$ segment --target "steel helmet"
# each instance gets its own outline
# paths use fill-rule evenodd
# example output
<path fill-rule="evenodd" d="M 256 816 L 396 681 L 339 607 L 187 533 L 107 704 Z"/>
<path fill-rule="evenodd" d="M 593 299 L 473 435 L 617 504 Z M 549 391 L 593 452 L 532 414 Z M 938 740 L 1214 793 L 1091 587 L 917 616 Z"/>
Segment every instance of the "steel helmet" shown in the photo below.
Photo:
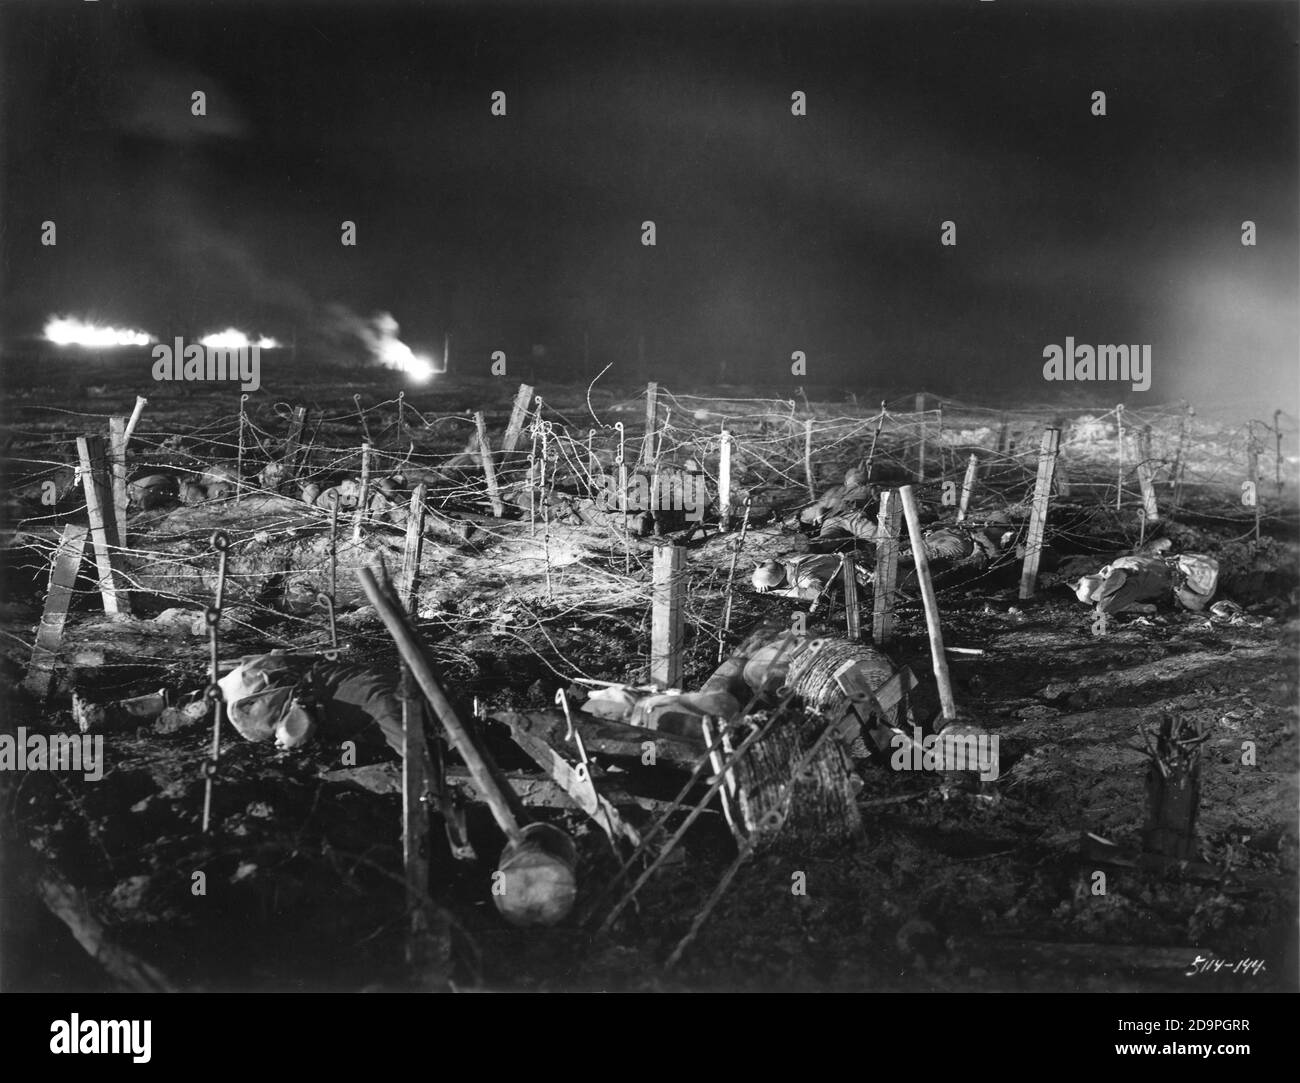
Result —
<path fill-rule="evenodd" d="M 780 587 L 786 580 L 785 568 L 778 561 L 770 560 L 756 566 L 752 576 L 752 583 L 756 590 L 762 592 Z"/>

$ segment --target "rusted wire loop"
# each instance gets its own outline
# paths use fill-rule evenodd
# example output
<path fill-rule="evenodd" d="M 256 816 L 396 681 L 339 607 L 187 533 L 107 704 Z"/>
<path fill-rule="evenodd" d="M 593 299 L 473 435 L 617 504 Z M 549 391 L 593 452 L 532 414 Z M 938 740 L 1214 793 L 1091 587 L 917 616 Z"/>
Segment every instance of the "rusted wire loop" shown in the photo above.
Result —
<path fill-rule="evenodd" d="M 224 531 L 218 530 L 211 535 L 210 544 L 213 549 L 218 552 L 223 552 L 227 550 L 229 546 L 229 537 Z"/>
<path fill-rule="evenodd" d="M 223 691 L 217 683 L 211 683 L 205 687 L 204 693 L 204 697 L 208 700 L 215 703 L 223 701 Z"/>
<path fill-rule="evenodd" d="M 278 418 L 284 420 L 288 420 L 292 418 L 293 408 L 288 402 L 278 402 L 273 406 L 273 411 Z M 246 399 L 247 395 L 242 397 Z"/>
<path fill-rule="evenodd" d="M 201 773 L 203 777 L 210 780 L 216 778 L 219 767 L 219 762 L 213 758 L 205 761 L 201 769 Z"/>
<path fill-rule="evenodd" d="M 220 620 L 221 611 L 219 608 L 210 606 L 204 610 L 204 617 L 206 625 L 211 628 L 216 626 Z"/>

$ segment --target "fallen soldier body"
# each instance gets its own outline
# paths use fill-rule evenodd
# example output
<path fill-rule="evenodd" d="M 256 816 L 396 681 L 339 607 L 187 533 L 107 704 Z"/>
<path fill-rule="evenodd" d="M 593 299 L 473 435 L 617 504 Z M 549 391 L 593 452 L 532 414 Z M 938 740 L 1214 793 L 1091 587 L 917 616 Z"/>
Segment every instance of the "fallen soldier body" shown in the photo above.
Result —
<path fill-rule="evenodd" d="M 397 676 L 364 666 L 331 660 L 323 656 L 274 653 L 253 657 L 219 680 L 229 720 L 245 739 L 259 743 L 273 738 L 279 749 L 299 748 L 314 737 L 331 742 L 351 741 L 376 743 L 374 726 L 391 749 L 401 756 L 403 741 L 402 708 L 397 693 Z"/>
<path fill-rule="evenodd" d="M 1076 583 L 1068 584 L 1081 602 L 1093 603 L 1098 613 L 1114 614 L 1130 610 L 1154 611 L 1155 603 L 1172 595 L 1180 606 L 1194 612 L 1202 612 L 1212 599 L 1217 588 L 1218 562 L 1205 554 L 1187 554 L 1171 557 L 1148 553 L 1123 555 L 1093 574 L 1081 577 Z"/>

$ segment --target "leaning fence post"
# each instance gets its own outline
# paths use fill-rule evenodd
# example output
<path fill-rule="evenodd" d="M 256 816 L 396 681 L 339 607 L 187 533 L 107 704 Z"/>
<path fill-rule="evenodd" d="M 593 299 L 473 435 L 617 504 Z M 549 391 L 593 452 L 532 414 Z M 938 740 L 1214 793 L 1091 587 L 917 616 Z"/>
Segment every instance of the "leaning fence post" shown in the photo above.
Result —
<path fill-rule="evenodd" d="M 529 412 L 529 408 L 535 389 L 532 385 L 521 384 L 519 388 L 513 405 L 511 415 L 502 442 L 502 451 L 508 455 L 513 453 L 516 448 Z"/>
<path fill-rule="evenodd" d="M 685 582 L 683 574 L 685 549 L 681 546 L 667 545 L 655 548 L 653 555 L 652 631 L 650 667 L 650 682 L 661 688 L 679 687 L 681 678 L 681 652 L 684 624 L 683 598 Z"/>
<path fill-rule="evenodd" d="M 881 493 L 878 519 L 876 565 L 874 584 L 872 638 L 877 647 L 892 643 L 894 624 L 894 602 L 900 529 L 900 498 L 897 491 L 889 490 Z"/>
<path fill-rule="evenodd" d="M 966 518 L 970 498 L 976 480 L 978 460 L 975 453 L 970 453 L 962 487 L 956 522 L 963 522 Z"/>
<path fill-rule="evenodd" d="M 943 643 L 937 600 L 930 575 L 928 559 L 919 519 L 919 513 L 912 486 L 903 486 L 899 491 L 907 521 L 916 577 L 921 591 L 931 649 L 932 666 L 939 694 L 943 719 L 953 721 L 957 716 Z"/>
<path fill-rule="evenodd" d="M 88 528 L 77 524 L 66 524 L 63 529 L 62 536 L 51 567 L 44 609 L 23 687 L 39 700 L 44 700 L 48 693 L 56 654 L 61 641 L 73 590 L 83 559 L 88 536 Z"/>
<path fill-rule="evenodd" d="M 422 552 L 423 530 L 425 509 L 426 483 L 421 481 L 412 492 L 406 525 L 406 533 L 399 587 L 399 595 L 407 612 L 413 612 L 419 569 Z"/>
<path fill-rule="evenodd" d="M 1047 428 L 1042 437 L 1030 522 L 1025 543 L 1025 553 L 1020 582 L 1019 597 L 1025 599 L 1032 597 L 1035 591 L 1047 516 L 1054 463 L 1059 445 L 1060 429 Z"/>
<path fill-rule="evenodd" d="M 100 436 L 77 437 L 77 442 L 91 534 L 94 545 L 99 584 L 105 612 L 111 614 L 130 611 L 121 567 L 116 517 L 111 514 L 112 500 L 106 467 L 104 441 Z"/>
<path fill-rule="evenodd" d="M 503 502 L 500 498 L 494 462 L 488 439 L 483 413 L 479 411 L 474 414 L 474 419 L 478 437 L 480 459 L 485 478 L 493 516 L 500 519 L 504 512 Z"/>

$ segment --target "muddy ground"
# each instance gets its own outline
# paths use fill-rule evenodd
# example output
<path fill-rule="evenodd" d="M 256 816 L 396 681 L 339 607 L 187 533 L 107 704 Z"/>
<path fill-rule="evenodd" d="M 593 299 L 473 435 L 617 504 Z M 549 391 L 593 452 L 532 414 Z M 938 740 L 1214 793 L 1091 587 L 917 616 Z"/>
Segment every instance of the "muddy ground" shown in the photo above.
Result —
<path fill-rule="evenodd" d="M 883 758 L 861 767 L 862 844 L 803 852 L 777 847 L 748 863 L 675 968 L 664 964 L 736 852 L 720 815 L 708 813 L 610 936 L 579 928 L 515 929 L 501 922 L 488 892 L 501 837 L 479 805 L 469 823 L 482 862 L 455 863 L 436 827 L 431 892 L 457 920 L 458 986 L 537 990 L 1271 990 L 1296 988 L 1298 646 L 1296 518 L 1275 506 L 1256 545 L 1249 516 L 1227 496 L 1205 491 L 1161 527 L 1182 551 L 1209 551 L 1222 561 L 1221 593 L 1246 609 L 1234 624 L 1174 609 L 1117 617 L 1099 637 L 1090 612 L 1061 584 L 1080 561 L 1102 563 L 1137 540 L 1132 510 L 1114 516 L 1078 494 L 1053 513 L 1049 537 L 1061 559 L 1028 602 L 1016 598 L 1017 568 L 942 591 L 946 644 L 984 652 L 951 656 L 956 697 L 964 712 L 1001 740 L 1001 778 L 984 796 L 945 787 L 933 774 L 894 772 Z M 102 781 L 43 771 L 0 775 L 5 863 L 5 985 L 11 989 L 107 988 L 113 985 L 34 898 L 34 885 L 52 869 L 74 885 L 113 939 L 152 964 L 177 989 L 407 989 L 398 797 L 323 779 L 339 762 L 327 747 L 282 754 L 225 732 L 210 835 L 199 833 L 210 725 L 204 720 L 126 727 L 109 735 Z M 549 589 L 540 570 L 439 586 L 420 623 L 449 690 L 467 710 L 475 696 L 492 710 L 547 707 L 575 679 L 644 680 L 649 552 L 602 537 L 582 559 L 551 570 Z M 19 688 L 45 591 L 39 545 L 17 541 L 7 550 L 3 625 L 4 727 L 74 732 L 69 692 L 101 702 L 160 689 L 190 693 L 205 684 L 206 642 L 184 626 L 151 620 L 177 599 L 156 599 L 131 620 L 108 620 L 83 588 L 67 629 L 53 699 L 41 708 Z M 1204 730 L 1197 865 L 1156 870 L 1134 866 L 1148 809 L 1142 736 L 1168 713 L 1198 722 Z M 711 673 L 730 543 L 717 538 L 692 551 L 685 687 Z M 921 608 L 906 600 L 891 655 L 922 678 L 915 710 L 926 720 L 937 711 Z M 232 654 L 322 637 L 322 627 L 263 612 L 227 633 Z M 578 811 L 546 814 L 579 841 L 583 897 L 597 889 L 614 866 L 602 835 Z M 144 433 L 187 432 L 230 407 L 156 397 Z M 396 658 L 374 615 L 358 605 L 342 621 L 355 656 L 391 666 Z M 731 638 L 765 617 L 792 615 L 796 604 L 742 589 L 736 595 Z M 770 522 L 747 540 L 746 560 L 807 548 L 798 530 Z M 1197 955 L 1265 961 L 1258 972 L 1187 975 Z M 659 767 L 619 780 L 651 796 L 670 797 L 681 780 Z M 18 446 L 50 418 L 17 405 L 8 419 Z M 527 767 L 504 733 L 486 725 L 503 769 Z M 945 516 L 938 482 L 923 488 L 929 518 Z M 114 414 L 123 404 L 81 401 L 68 408 Z M 490 567 L 494 540 L 465 547 Z M 577 418 L 585 408 L 581 390 L 563 405 Z M 362 749 L 362 762 L 389 758 L 379 745 Z M 1115 845 L 1103 860 L 1086 832 Z M 1255 765 L 1242 764 L 1243 742 L 1254 742 Z M 995 502 L 1004 509 L 1024 496 L 1009 490 Z M 195 872 L 206 874 L 206 894 L 194 894 Z"/>

